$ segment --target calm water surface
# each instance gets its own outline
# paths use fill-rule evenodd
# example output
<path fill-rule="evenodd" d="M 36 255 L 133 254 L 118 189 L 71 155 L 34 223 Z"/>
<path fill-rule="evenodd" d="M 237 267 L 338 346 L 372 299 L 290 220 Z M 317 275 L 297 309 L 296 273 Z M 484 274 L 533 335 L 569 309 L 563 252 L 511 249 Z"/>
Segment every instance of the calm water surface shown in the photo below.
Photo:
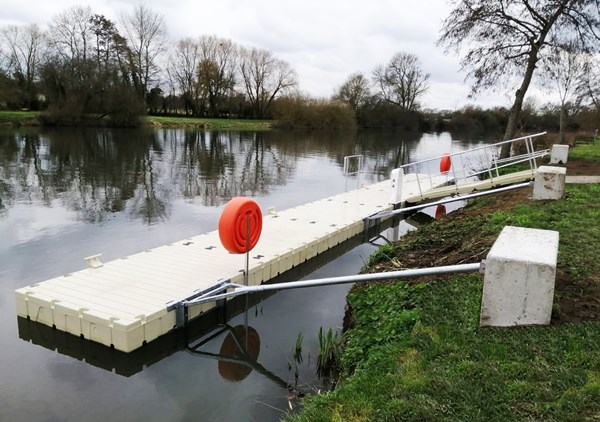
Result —
<path fill-rule="evenodd" d="M 281 292 L 252 305 L 247 320 L 259 342 L 257 366 L 236 376 L 215 359 L 186 352 L 179 337 L 151 344 L 131 357 L 34 324 L 17 321 L 13 293 L 14 289 L 84 268 L 83 258 L 100 252 L 107 261 L 215 229 L 224 204 L 234 195 L 252 196 L 264 210 L 271 206 L 281 210 L 332 195 L 356 186 L 356 179 L 346 179 L 342 173 L 344 155 L 364 154 L 367 174 L 361 176 L 361 182 L 375 182 L 387 178 L 391 169 L 401 164 L 480 145 L 481 141 L 453 141 L 450 134 L 398 134 L 371 132 L 355 134 L 260 133 L 216 132 L 177 129 L 153 130 L 73 130 L 1 129 L 0 138 L 0 421 L 216 421 L 276 421 L 288 411 L 291 394 L 285 387 L 287 383 L 306 393 L 319 384 L 314 363 L 318 351 L 317 334 L 319 327 L 341 328 L 347 285 Z M 307 276 L 311 278 L 357 273 L 375 247 L 364 243 Z M 202 346 L 205 353 L 218 353 L 226 340 L 225 332 Z M 293 349 L 299 332 L 304 335 L 302 364 L 294 364 Z M 244 323 L 240 314 L 228 323 L 234 326 Z"/>

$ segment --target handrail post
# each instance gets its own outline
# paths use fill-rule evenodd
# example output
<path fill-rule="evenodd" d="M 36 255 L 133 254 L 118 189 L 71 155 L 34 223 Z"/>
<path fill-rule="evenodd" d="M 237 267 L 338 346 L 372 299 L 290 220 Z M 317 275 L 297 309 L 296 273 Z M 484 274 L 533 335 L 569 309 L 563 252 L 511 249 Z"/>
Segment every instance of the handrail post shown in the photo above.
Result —
<path fill-rule="evenodd" d="M 458 194 L 458 182 L 457 184 L 458 179 L 456 175 L 455 166 L 456 168 L 455 164 L 452 163 L 452 160 L 451 162 L 451 167 L 454 180 L 455 184 L 455 186 L 457 194 Z M 462 157 L 461 160 L 462 162 Z"/>
<path fill-rule="evenodd" d="M 390 202 L 391 204 L 396 205 L 402 202 L 402 193 L 403 181 L 404 173 L 402 168 L 398 168 L 391 171 L 390 177 L 392 185 L 392 189 L 391 193 Z"/>

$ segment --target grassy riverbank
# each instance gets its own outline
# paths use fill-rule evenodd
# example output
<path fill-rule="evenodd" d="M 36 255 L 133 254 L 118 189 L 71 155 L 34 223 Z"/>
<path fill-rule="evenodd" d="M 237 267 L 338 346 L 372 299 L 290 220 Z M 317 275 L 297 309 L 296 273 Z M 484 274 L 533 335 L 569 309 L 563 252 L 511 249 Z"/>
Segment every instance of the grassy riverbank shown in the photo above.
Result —
<path fill-rule="evenodd" d="M 255 131 L 271 129 L 274 121 L 266 120 L 224 119 L 194 118 L 186 117 L 176 117 L 146 116 L 143 121 L 146 125 L 157 127 L 196 128 L 200 128 L 220 130 L 244 130 Z M 41 124 L 38 118 L 42 112 L 30 111 L 0 111 L 0 126 L 40 126 Z"/>
<path fill-rule="evenodd" d="M 411 283 L 400 281 L 355 287 L 347 297 L 351 312 L 343 361 L 343 375 L 335 391 L 307 398 L 301 415 L 290 417 L 289 421 L 361 421 L 438 420 L 450 421 L 481 420 L 505 421 L 522 420 L 555 421 L 597 419 L 600 414 L 600 225 L 600 185 L 568 185 L 566 199 L 559 201 L 530 201 L 531 187 L 479 199 L 463 209 L 409 234 L 398 243 L 384 247 L 371 257 L 366 271 L 379 271 L 482 261 L 503 226 L 510 225 L 560 231 L 560 239 L 553 322 L 549 327 L 479 328 L 479 315 L 483 282 L 481 275 L 463 275 L 432 278 Z M 567 174 L 577 174 L 582 167 L 589 174 L 600 174 L 598 143 L 572 149 Z"/>
<path fill-rule="evenodd" d="M 38 119 L 40 112 L 32 111 L 0 111 L 0 126 L 40 126 L 40 123 Z"/>
<path fill-rule="evenodd" d="M 174 117 L 148 116 L 145 119 L 150 125 L 158 127 L 183 127 L 200 128 L 220 130 L 244 130 L 255 131 L 271 129 L 273 121 L 269 120 L 232 119 L 195 118 L 187 117 Z"/>

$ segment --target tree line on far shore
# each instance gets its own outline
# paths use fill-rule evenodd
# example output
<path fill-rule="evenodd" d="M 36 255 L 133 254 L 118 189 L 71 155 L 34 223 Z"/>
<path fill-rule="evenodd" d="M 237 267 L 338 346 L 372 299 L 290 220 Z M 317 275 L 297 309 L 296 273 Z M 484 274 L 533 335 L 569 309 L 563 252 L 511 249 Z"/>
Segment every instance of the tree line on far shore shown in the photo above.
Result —
<path fill-rule="evenodd" d="M 356 126 L 356 109 L 343 94 L 329 99 L 314 99 L 300 91 L 295 70 L 288 63 L 278 58 L 270 51 L 238 45 L 230 40 L 210 35 L 168 41 L 163 17 L 141 3 L 131 13 L 122 15 L 118 23 L 102 15 L 95 14 L 89 6 L 74 6 L 55 15 L 45 31 L 34 24 L 21 26 L 10 25 L 0 28 L 0 109 L 20 109 L 43 110 L 42 123 L 49 125 L 90 124 L 102 122 L 117 126 L 130 126 L 138 124 L 140 116 L 147 114 L 219 118 L 277 119 L 283 126 L 350 128 Z M 400 52 L 389 67 L 380 66 L 373 73 L 381 90 L 361 106 L 361 119 L 371 126 L 389 126 L 406 125 L 404 115 L 411 115 L 419 109 L 418 99 L 426 90 L 429 76 L 421 70 L 416 56 Z M 401 77 L 399 71 L 411 71 L 411 80 Z M 391 65 L 410 67 L 392 70 Z"/>
<path fill-rule="evenodd" d="M 519 85 L 511 109 L 495 108 L 484 111 L 472 105 L 453 112 L 423 110 L 420 100 L 429 87 L 430 75 L 424 72 L 416 54 L 396 52 L 387 64 L 377 65 L 369 75 L 352 72 L 330 98 L 313 98 L 301 92 L 294 69 L 270 51 L 238 45 L 230 40 L 209 35 L 172 41 L 168 39 L 163 18 L 142 3 L 116 21 L 94 13 L 90 7 L 74 6 L 55 15 L 45 31 L 34 25 L 0 27 L 0 109 L 20 109 L 43 110 L 42 123 L 49 125 L 106 124 L 117 126 L 135 126 L 144 114 L 198 117 L 276 119 L 281 126 L 312 128 L 348 128 L 361 127 L 421 130 L 443 129 L 500 131 L 513 132 L 517 129 L 552 129 L 556 118 L 562 133 L 567 127 L 592 129 L 598 125 L 600 79 L 596 41 L 600 40 L 600 15 L 592 6 L 600 6 L 600 0 L 560 0 L 558 6 L 548 0 L 538 0 L 535 6 L 524 0 L 502 0 L 493 5 L 480 0 L 476 11 L 463 0 L 456 2 L 441 31 L 440 45 L 460 51 L 466 39 L 470 39 L 469 49 L 462 57 L 463 68 L 473 81 L 473 93 L 512 81 Z M 525 95 L 537 68 L 538 85 L 559 94 L 560 105 L 539 105 Z M 505 28 L 494 32 L 491 27 Z"/>

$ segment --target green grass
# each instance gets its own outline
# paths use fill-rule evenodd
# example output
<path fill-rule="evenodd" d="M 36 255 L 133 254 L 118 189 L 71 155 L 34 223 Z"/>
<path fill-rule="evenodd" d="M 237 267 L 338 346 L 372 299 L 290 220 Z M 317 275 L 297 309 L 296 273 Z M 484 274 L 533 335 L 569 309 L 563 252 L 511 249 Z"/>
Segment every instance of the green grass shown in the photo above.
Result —
<path fill-rule="evenodd" d="M 592 160 L 600 160 L 600 136 L 594 143 L 583 145 L 578 145 L 569 149 L 569 159 Z"/>
<path fill-rule="evenodd" d="M 289 421 L 522 421 L 573 421 L 597 419 L 600 415 L 600 323 L 592 322 L 545 327 L 479 328 L 479 315 L 483 283 L 481 275 L 458 275 L 444 281 L 411 285 L 399 281 L 388 284 L 374 284 L 353 290 L 347 298 L 355 319 L 354 328 L 346 332 L 346 349 L 342 358 L 344 375 L 336 390 L 307 398 L 302 413 L 289 417 Z M 471 239 L 496 236 L 505 224 L 560 231 L 559 266 L 576 280 L 596 280 L 600 267 L 600 187 L 596 185 L 568 185 L 566 199 L 559 201 L 531 201 L 517 205 L 510 210 L 454 221 L 452 217 L 424 226 L 401 242 L 381 249 L 370 261 L 371 265 L 432 247 L 459 250 L 467 255 L 472 244 Z M 496 199 L 488 196 L 486 206 Z"/>
<path fill-rule="evenodd" d="M 270 129 L 273 122 L 268 120 L 223 119 L 203 118 L 179 117 L 148 116 L 146 119 L 152 125 L 164 127 L 200 127 L 210 129 L 253 130 L 251 131 Z"/>
<path fill-rule="evenodd" d="M 39 124 L 38 117 L 41 112 L 33 111 L 0 111 L 0 125 L 3 126 L 38 126 Z"/>
<path fill-rule="evenodd" d="M 479 276 L 460 276 L 443 283 L 425 284 L 408 288 L 408 297 L 414 301 L 418 311 L 418 321 L 406 325 L 407 333 L 401 341 L 388 341 L 371 348 L 354 373 L 335 391 L 310 398 L 309 403 L 300 416 L 289 418 L 293 421 L 393 421 L 401 420 L 494 421 L 538 420 L 543 421 L 581 420 L 600 411 L 600 325 L 591 323 L 553 327 L 506 329 L 492 328 L 480 329 L 478 323 L 482 284 Z M 393 307 L 395 297 L 388 295 L 378 299 Z"/>
<path fill-rule="evenodd" d="M 224 119 L 193 118 L 179 117 L 146 116 L 146 121 L 151 125 L 161 127 L 199 127 L 208 129 L 231 130 L 250 130 L 254 131 L 270 129 L 274 121 L 264 120 Z M 0 111 L 0 126 L 39 126 L 38 116 L 41 112 L 29 111 Z"/>

